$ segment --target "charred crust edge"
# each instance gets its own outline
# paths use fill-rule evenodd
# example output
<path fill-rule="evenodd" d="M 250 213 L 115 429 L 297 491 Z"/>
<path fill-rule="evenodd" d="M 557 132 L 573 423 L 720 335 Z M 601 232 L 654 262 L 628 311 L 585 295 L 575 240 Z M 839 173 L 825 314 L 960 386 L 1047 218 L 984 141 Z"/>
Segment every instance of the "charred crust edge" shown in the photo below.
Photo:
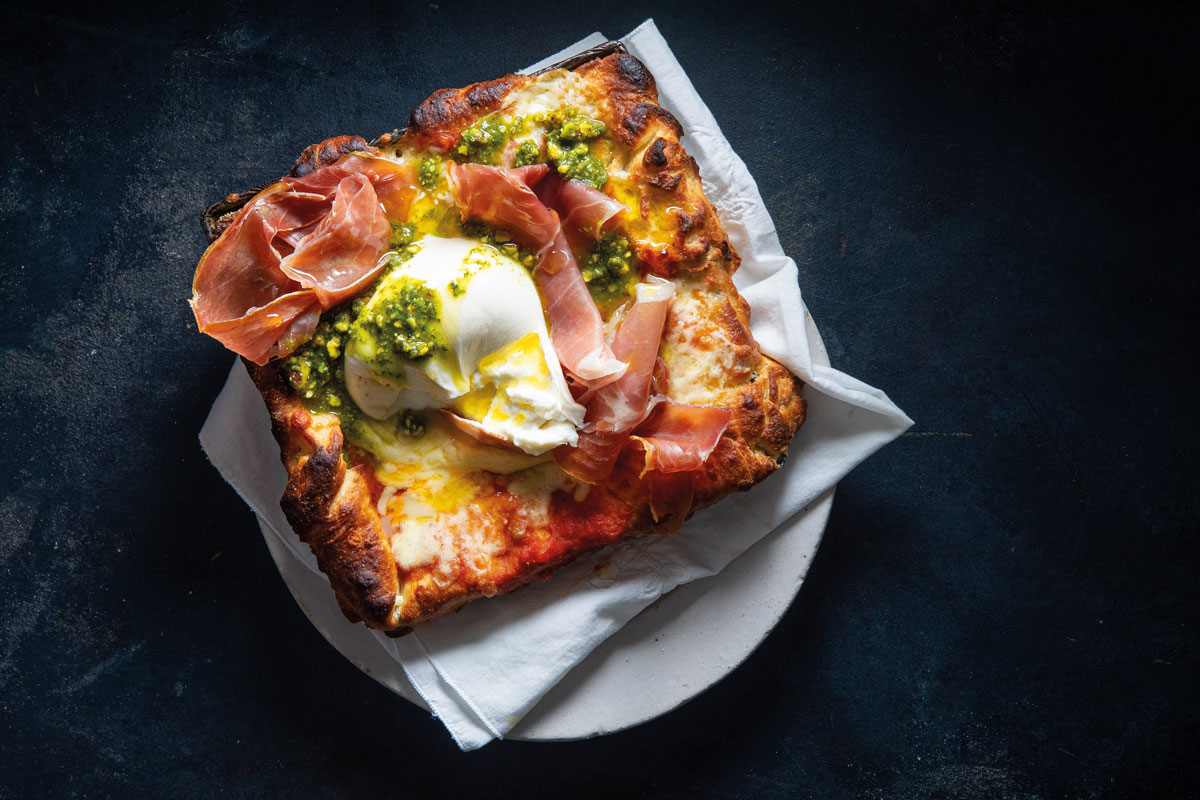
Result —
<path fill-rule="evenodd" d="M 353 622 L 363 621 L 373 628 L 392 628 L 399 579 L 398 572 L 364 479 L 342 460 L 343 438 L 339 423 L 318 428 L 295 396 L 288 392 L 280 361 L 260 366 L 243 360 L 271 415 L 273 433 L 280 446 L 281 457 L 289 477 L 280 505 L 296 535 L 309 546 L 333 588 L 342 612 Z"/>
<path fill-rule="evenodd" d="M 658 136 L 646 151 L 643 157 L 643 163 L 646 167 L 654 169 L 660 169 L 668 165 L 667 147 L 668 141 Z"/>
<path fill-rule="evenodd" d="M 658 105 L 644 102 L 638 102 L 630 107 L 623 116 L 622 125 L 634 142 L 650 127 L 653 121 L 657 120 L 662 122 L 674 131 L 677 136 L 683 136 L 683 130 L 681 125 L 672 114 Z"/>
<path fill-rule="evenodd" d="M 306 176 L 322 166 L 334 163 L 343 156 L 353 152 L 370 152 L 374 150 L 363 137 L 355 135 L 342 135 L 329 138 L 319 143 L 311 145 L 304 150 L 291 169 L 287 176 L 297 178 Z"/>
<path fill-rule="evenodd" d="M 632 90 L 656 94 L 656 84 L 652 75 L 639 59 L 626 53 L 621 53 L 611 56 L 614 62 L 616 72 Z"/>
<path fill-rule="evenodd" d="M 616 53 L 605 58 L 590 62 L 580 67 L 578 72 L 591 76 L 610 98 L 614 136 L 625 145 L 634 146 L 645 132 L 651 128 L 654 122 L 660 122 L 673 132 L 677 139 L 683 135 L 682 125 L 672 115 L 658 104 L 657 88 L 653 77 L 640 61 L 633 56 L 625 53 Z"/>
<path fill-rule="evenodd" d="M 461 89 L 443 89 L 436 92 L 414 109 L 410 117 L 408 133 L 420 142 L 445 147 L 453 145 L 464 122 L 497 109 L 511 90 L 530 79 L 526 76 L 510 74 L 498 79 L 474 84 Z"/>

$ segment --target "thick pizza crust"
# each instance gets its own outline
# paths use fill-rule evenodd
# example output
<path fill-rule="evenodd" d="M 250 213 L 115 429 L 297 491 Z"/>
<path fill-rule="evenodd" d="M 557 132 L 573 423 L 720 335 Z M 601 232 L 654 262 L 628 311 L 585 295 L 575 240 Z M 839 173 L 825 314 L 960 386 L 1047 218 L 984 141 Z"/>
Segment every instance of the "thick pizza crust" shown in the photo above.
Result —
<path fill-rule="evenodd" d="M 371 494 L 366 467 L 349 467 L 344 456 L 344 439 L 336 417 L 329 415 L 310 415 L 288 385 L 278 361 L 261 366 L 242 359 L 270 412 L 273 433 L 281 448 L 281 456 L 289 477 L 281 503 L 285 516 L 300 539 L 310 546 L 323 572 L 327 575 L 345 615 L 352 621 L 362 621 L 375 628 L 394 628 L 399 579 L 396 564 Z"/>
<path fill-rule="evenodd" d="M 594 104 L 588 110 L 601 118 L 624 147 L 608 164 L 611 176 L 625 187 L 644 225 L 627 233 L 639 259 L 653 271 L 676 280 L 679 290 L 666 324 L 660 354 L 672 372 L 671 399 L 730 409 L 732 420 L 701 472 L 691 473 L 683 507 L 652 508 L 651 493 L 632 462 L 619 465 L 608 485 L 591 488 L 588 507 L 621 508 L 618 529 L 581 537 L 552 560 L 505 572 L 501 579 L 468 587 L 403 581 L 373 495 L 373 468 L 365 464 L 352 466 L 336 416 L 309 413 L 290 390 L 279 361 L 260 366 L 245 362 L 267 405 L 289 479 L 281 505 L 296 534 L 311 547 L 348 619 L 399 634 L 481 597 L 510 591 L 587 551 L 642 531 L 672 532 L 692 513 L 735 491 L 744 491 L 777 469 L 806 413 L 801 382 L 776 362 L 760 353 L 749 329 L 750 308 L 734 287 L 731 276 L 740 263 L 711 204 L 704 196 L 697 165 L 680 144 L 681 126 L 658 102 L 653 77 L 635 57 L 620 53 L 578 67 Z M 381 136 L 379 145 L 450 148 L 462 127 L 503 106 L 510 93 L 537 80 L 528 76 L 510 75 L 494 81 L 436 92 L 413 112 L 407 133 Z M 337 137 L 307 148 L 290 174 L 301 175 L 367 145 L 361 137 Z"/>

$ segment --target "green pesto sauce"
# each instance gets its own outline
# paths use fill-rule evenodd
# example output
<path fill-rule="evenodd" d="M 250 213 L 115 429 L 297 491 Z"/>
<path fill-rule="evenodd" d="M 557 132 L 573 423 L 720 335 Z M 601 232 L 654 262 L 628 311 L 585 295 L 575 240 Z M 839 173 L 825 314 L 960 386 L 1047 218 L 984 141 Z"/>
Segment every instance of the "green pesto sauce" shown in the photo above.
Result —
<path fill-rule="evenodd" d="M 363 417 L 357 405 L 350 396 L 345 386 L 342 362 L 338 361 L 334 377 L 317 396 L 304 404 L 310 413 L 333 413 L 337 415 L 344 435 L 352 442 L 355 438 L 355 426 Z"/>
<path fill-rule="evenodd" d="M 391 231 L 389 245 L 392 251 L 387 254 L 385 267 L 371 287 L 358 296 L 367 300 L 372 297 L 382 280 L 420 251 L 420 244 L 416 243 L 418 236 L 416 225 L 409 223 L 399 223 L 390 221 Z"/>
<path fill-rule="evenodd" d="M 410 223 L 401 223 L 394 221 L 390 221 L 391 232 L 389 242 L 389 247 L 393 250 L 401 251 L 406 249 L 408 245 L 412 244 L 417 238 L 417 229 L 415 225 Z"/>
<path fill-rule="evenodd" d="M 602 122 L 579 114 L 574 108 L 567 106 L 550 113 L 545 120 L 553 124 L 546 134 L 546 155 L 562 179 L 577 179 L 601 190 L 608 180 L 607 171 L 602 161 L 591 153 L 589 143 L 607 133 L 607 128 Z"/>
<path fill-rule="evenodd" d="M 567 118 L 558 126 L 559 136 L 566 140 L 578 142 L 589 141 L 598 138 L 607 132 L 607 126 L 602 122 L 577 113 L 573 109 L 569 109 Z"/>
<path fill-rule="evenodd" d="M 365 311 L 356 324 L 355 336 L 365 329 L 370 332 L 376 345 L 375 356 L 381 360 L 398 355 L 410 360 L 416 360 L 447 348 L 438 325 L 440 321 L 440 304 L 435 292 L 423 283 L 411 278 L 401 279 L 397 288 L 378 300 Z"/>
<path fill-rule="evenodd" d="M 418 172 L 418 182 L 424 189 L 429 190 L 435 189 L 441 179 L 441 167 L 443 159 L 435 155 L 432 155 L 425 158 L 422 162 Z"/>
<path fill-rule="evenodd" d="M 344 432 L 349 436 L 361 417 L 359 410 L 346 391 L 342 356 L 355 321 L 365 307 L 368 294 L 364 294 L 325 313 L 309 341 L 284 360 L 284 368 L 286 379 L 310 413 L 337 413 Z"/>
<path fill-rule="evenodd" d="M 299 396 L 307 400 L 315 400 L 323 395 L 327 386 L 337 377 L 341 369 L 341 358 L 352 324 L 366 301 L 357 299 L 324 314 L 311 339 L 304 345 L 285 359 L 284 366 L 288 381 Z"/>
<path fill-rule="evenodd" d="M 541 149 L 537 142 L 532 139 L 525 139 L 518 147 L 515 154 L 514 163 L 515 167 L 527 166 L 541 162 L 543 157 Z"/>
<path fill-rule="evenodd" d="M 403 360 L 417 360 L 448 348 L 440 326 L 440 304 L 435 292 L 422 282 L 405 276 L 390 286 L 387 294 L 374 300 L 352 326 L 351 333 L 356 354 L 370 354 L 369 359 L 365 359 L 372 370 L 380 374 L 403 375 Z"/>
<path fill-rule="evenodd" d="M 468 282 L 478 269 L 490 267 L 493 262 L 488 259 L 483 250 L 483 245 L 472 249 L 464 261 L 464 264 L 458 275 L 447 284 L 447 289 L 453 297 L 460 297 L 465 294 Z"/>
<path fill-rule="evenodd" d="M 535 251 L 517 244 L 511 240 L 510 232 L 495 227 L 478 219 L 469 219 L 461 221 L 461 233 L 464 237 L 475 239 L 484 244 L 494 247 L 504 255 L 531 269 L 537 265 L 537 257 Z"/>
<path fill-rule="evenodd" d="M 591 152 L 590 143 L 608 134 L 604 122 L 580 114 L 573 106 L 564 106 L 549 112 L 541 112 L 525 117 L 504 118 L 493 115 L 480 120 L 462 131 L 459 143 L 453 148 L 452 153 L 456 160 L 495 165 L 510 139 L 522 134 L 529 123 L 544 125 L 546 129 L 544 148 L 533 138 L 521 141 L 514 156 L 514 166 L 523 166 L 548 161 L 562 178 L 581 180 L 601 190 L 609 178 L 603 162 Z M 422 185 L 430 189 L 424 182 L 424 175 L 429 162 L 429 158 L 421 165 Z M 440 171 L 440 163 L 428 169 Z"/>
<path fill-rule="evenodd" d="M 499 250 L 496 244 L 481 243 L 481 245 L 472 249 L 465 258 L 463 266 L 458 275 L 447 284 L 448 291 L 455 297 L 459 297 L 465 294 L 467 285 L 473 276 L 480 271 L 493 267 L 496 263 L 494 252 L 498 250 L 503 254 L 509 254 L 504 250 Z M 515 259 L 519 257 L 519 248 L 515 248 L 509 257 Z M 533 255 L 529 255 L 530 261 Z"/>
<path fill-rule="evenodd" d="M 603 308 L 631 293 L 639 277 L 633 266 L 632 252 L 628 239 L 615 232 L 603 236 L 591 253 L 585 257 L 581 266 L 582 275 L 597 305 Z"/>
<path fill-rule="evenodd" d="M 519 117 L 506 119 L 495 116 L 490 116 L 479 120 L 474 124 L 461 132 L 461 139 L 452 152 L 456 160 L 495 165 L 498 157 L 511 136 L 523 129 L 523 119 Z"/>

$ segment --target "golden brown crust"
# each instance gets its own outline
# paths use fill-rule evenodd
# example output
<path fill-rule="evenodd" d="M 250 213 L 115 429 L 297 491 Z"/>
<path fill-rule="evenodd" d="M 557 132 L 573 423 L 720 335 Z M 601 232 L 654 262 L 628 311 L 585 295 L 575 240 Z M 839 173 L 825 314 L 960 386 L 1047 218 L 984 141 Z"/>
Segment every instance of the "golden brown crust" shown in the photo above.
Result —
<path fill-rule="evenodd" d="M 501 78 L 476 84 L 460 89 L 443 89 L 435 93 L 413 110 L 407 134 L 418 144 L 425 147 L 439 147 L 447 149 L 456 142 L 459 131 L 477 118 L 497 109 L 511 90 L 529 81 L 527 76 L 510 74 Z"/>
<path fill-rule="evenodd" d="M 800 384 L 785 368 L 764 356 L 756 380 L 728 394 L 722 401 L 734 413 L 730 426 L 717 448 L 710 456 L 696 485 L 696 508 L 710 505 L 732 491 L 745 491 L 781 466 L 789 443 L 795 431 L 806 419 L 806 403 L 800 393 Z"/>
<path fill-rule="evenodd" d="M 633 156 L 627 167 L 627 180 L 634 193 L 641 224 L 630 231 L 630 239 L 638 258 L 656 272 L 668 278 L 680 269 L 699 270 L 714 266 L 734 272 L 740 261 L 727 239 L 717 215 L 704 194 L 697 164 L 679 142 L 684 133 L 678 120 L 659 105 L 654 79 L 637 58 L 620 52 L 578 68 L 606 99 L 600 106 L 602 119 L 621 143 L 631 148 Z"/>
<path fill-rule="evenodd" d="M 319 143 L 310 146 L 304 150 L 288 174 L 293 177 L 302 177 L 309 174 L 321 166 L 335 162 L 343 156 L 352 152 L 372 152 L 376 149 L 372 147 L 361 136 L 351 135 L 343 135 L 329 138 Z"/>
<path fill-rule="evenodd" d="M 392 628 L 399 584 L 397 567 L 366 481 L 359 468 L 349 469 L 343 458 L 343 436 L 335 417 L 313 418 L 303 407 L 298 398 L 286 388 L 279 361 L 262 366 L 243 360 L 270 412 L 274 434 L 281 447 L 281 457 L 290 476 L 280 505 L 298 537 L 309 545 L 333 587 L 342 611 L 352 621 L 362 621 L 374 628 Z"/>
<path fill-rule="evenodd" d="M 728 271 L 714 267 L 702 273 L 707 297 L 705 324 L 713 329 L 697 332 L 704 341 L 699 346 L 719 347 L 729 351 L 728 384 L 706 403 L 731 410 L 730 422 L 716 449 L 709 457 L 702 472 L 695 474 L 694 501 L 688 515 L 719 500 L 731 492 L 747 490 L 773 472 L 783 463 L 789 443 L 806 418 L 807 405 L 801 394 L 802 383 L 780 364 L 760 352 L 749 328 L 750 311 L 748 303 L 736 290 Z M 677 332 L 696 333 L 693 319 L 677 319 L 674 310 L 668 320 L 665 338 Z"/>
<path fill-rule="evenodd" d="M 462 576 L 450 585 L 408 579 L 397 563 L 377 505 L 370 465 L 350 466 L 336 415 L 310 415 L 287 385 L 279 362 L 248 368 L 266 403 L 289 477 L 281 507 L 298 535 L 312 548 L 348 619 L 399 634 L 479 598 L 510 591 L 587 551 L 638 531 L 672 532 L 697 509 L 712 504 L 733 491 L 746 490 L 778 468 L 806 412 L 801 383 L 782 366 L 760 353 L 749 329 L 749 306 L 733 286 L 731 275 L 739 263 L 716 212 L 704 194 L 697 165 L 678 141 L 683 131 L 673 116 L 659 106 L 653 76 L 632 56 L 617 54 L 585 64 L 577 70 L 602 100 L 598 113 L 625 149 L 613 155 L 610 169 L 633 195 L 636 215 L 627 232 L 638 258 L 656 273 L 686 278 L 703 317 L 702 327 L 672 309 L 664 335 L 699 350 L 721 351 L 722 380 L 704 403 L 730 409 L 732 421 L 700 472 L 673 475 L 656 483 L 641 478 L 637 452 L 627 450 L 608 484 L 592 488 L 587 500 L 569 512 L 582 520 L 561 522 L 574 538 L 539 559 L 522 560 L 547 532 L 530 528 L 522 545 L 498 556 L 494 573 Z M 405 140 L 420 148 L 450 149 L 464 126 L 501 107 L 509 93 L 532 79 L 511 74 L 498 80 L 437 92 L 414 110 Z M 353 150 L 370 149 L 361 137 L 337 137 L 305 149 L 292 174 L 304 174 Z M 519 512 L 494 503 L 489 523 L 509 531 L 524 524 Z M 384 146 L 397 142 L 394 134 L 379 138 Z"/>
<path fill-rule="evenodd" d="M 656 84 L 652 75 L 636 57 L 623 53 L 616 53 L 605 58 L 590 62 L 580 67 L 577 72 L 588 77 L 589 81 L 607 98 L 610 110 L 605 121 L 616 138 L 625 145 L 634 147 L 652 127 L 661 126 L 670 130 L 676 139 L 683 135 L 682 126 L 673 116 L 659 105 Z"/>

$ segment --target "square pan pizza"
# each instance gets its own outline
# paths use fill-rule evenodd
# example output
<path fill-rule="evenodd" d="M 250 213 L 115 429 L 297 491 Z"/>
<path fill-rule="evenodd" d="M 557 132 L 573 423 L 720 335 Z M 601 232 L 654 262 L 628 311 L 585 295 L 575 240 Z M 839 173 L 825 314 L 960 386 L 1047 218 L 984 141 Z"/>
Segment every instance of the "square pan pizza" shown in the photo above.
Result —
<path fill-rule="evenodd" d="M 749 330 L 750 309 L 731 281 L 740 261 L 681 141 L 682 126 L 658 101 L 654 78 L 621 44 L 610 43 L 535 75 L 514 75 L 434 93 L 412 112 L 408 127 L 376 138 L 337 136 L 309 147 L 280 181 L 229 197 L 205 211 L 210 244 L 196 267 L 191 304 L 199 328 L 242 357 L 266 404 L 289 478 L 281 505 L 296 534 L 311 547 L 347 618 L 398 635 L 479 598 L 511 591 L 584 553 L 639 533 L 673 533 L 696 510 L 761 481 L 781 464 L 807 409 L 797 377 L 760 351 Z"/>

